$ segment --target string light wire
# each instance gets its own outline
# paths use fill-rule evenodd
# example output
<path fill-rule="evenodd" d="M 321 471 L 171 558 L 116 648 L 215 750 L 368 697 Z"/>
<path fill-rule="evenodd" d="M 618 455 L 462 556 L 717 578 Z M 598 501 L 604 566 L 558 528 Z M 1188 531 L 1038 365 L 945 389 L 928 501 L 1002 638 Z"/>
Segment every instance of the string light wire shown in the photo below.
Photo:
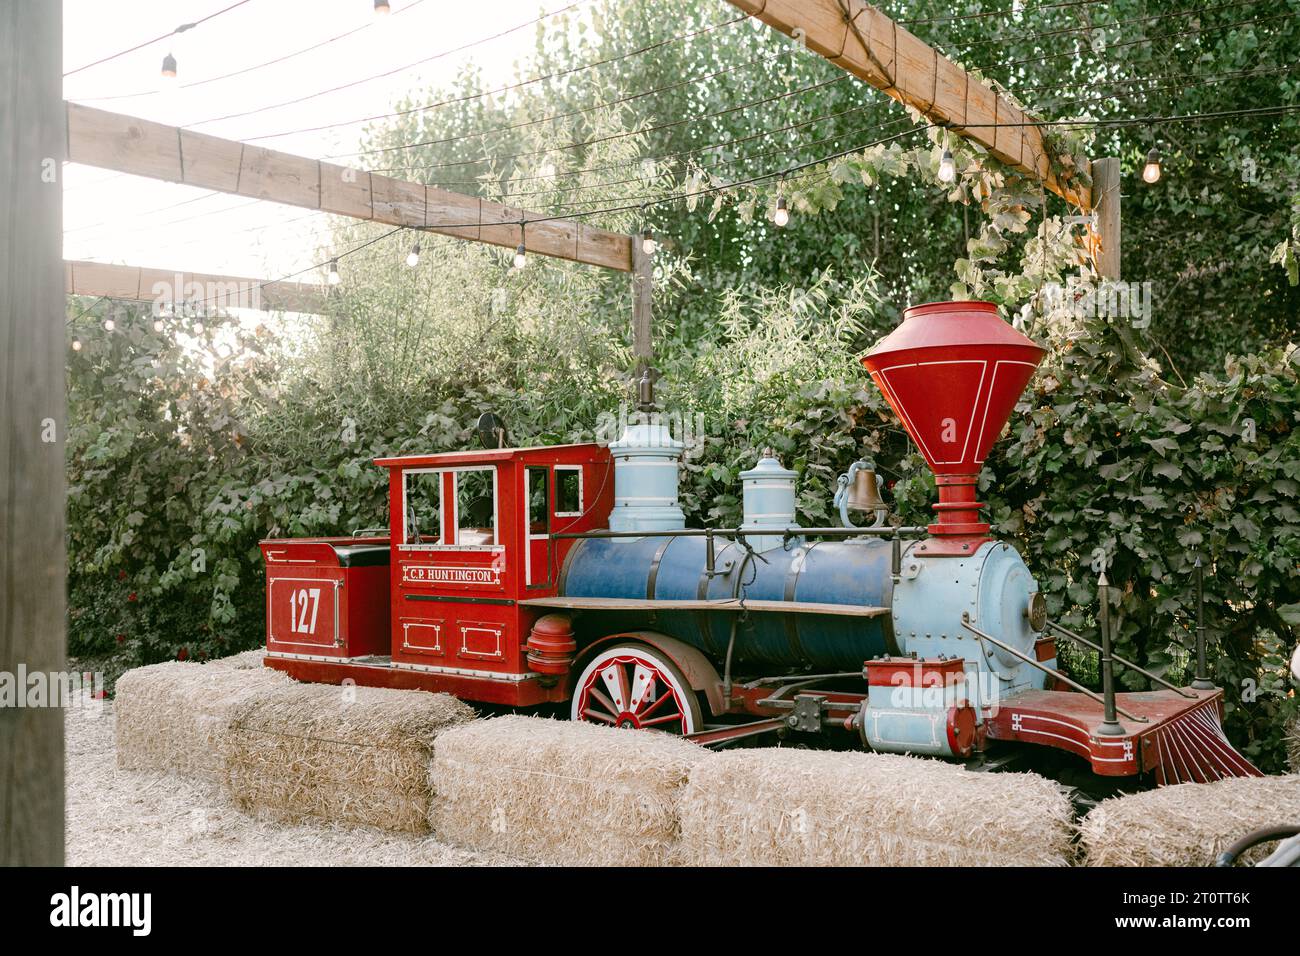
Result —
<path fill-rule="evenodd" d="M 87 64 L 64 73 L 64 78 L 75 75 L 91 68 L 111 61 L 154 44 L 168 39 L 176 34 L 190 30 L 221 15 L 244 5 L 251 0 L 237 0 L 237 2 L 193 22 L 184 24 L 168 32 Z"/>

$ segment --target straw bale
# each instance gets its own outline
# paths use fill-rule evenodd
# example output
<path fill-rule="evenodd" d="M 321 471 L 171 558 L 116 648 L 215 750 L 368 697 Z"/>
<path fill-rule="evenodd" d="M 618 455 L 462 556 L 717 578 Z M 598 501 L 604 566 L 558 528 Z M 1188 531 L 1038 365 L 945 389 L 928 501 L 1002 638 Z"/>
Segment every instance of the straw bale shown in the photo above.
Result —
<path fill-rule="evenodd" d="M 622 730 L 585 723 L 516 716 L 505 716 L 461 726 L 438 737 L 432 770 L 435 795 L 431 818 L 436 839 L 482 851 L 492 851 L 543 863 L 622 866 L 673 863 L 678 836 L 679 797 L 692 769 L 717 756 L 681 738 L 662 733 Z"/>
<path fill-rule="evenodd" d="M 207 666 L 241 670 L 261 669 L 265 667 L 264 662 L 266 654 L 264 647 L 253 650 L 247 651 L 224 657 L 211 659 L 207 662 Z"/>
<path fill-rule="evenodd" d="M 232 713 L 248 700 L 273 688 L 294 685 L 286 675 L 266 668 L 241 669 L 227 665 L 169 662 L 129 670 L 116 681 L 115 700 L 118 763 L 122 769 L 162 771 L 217 779 L 221 769 L 219 741 L 228 726 Z"/>
<path fill-rule="evenodd" d="M 681 801 L 681 859 L 689 864 L 717 866 L 938 866 L 1067 865 L 1072 855 L 1072 809 L 1066 788 L 1035 774 L 973 773 L 953 764 L 902 755 L 768 748 L 729 751 L 695 767 Z"/>
<path fill-rule="evenodd" d="M 1300 774 L 1285 776 L 1225 779 L 1209 784 L 1184 783 L 1103 801 L 1080 822 L 1081 844 L 1087 866 L 1210 866 L 1227 846 L 1254 830 L 1281 824 L 1300 824 Z"/>
<path fill-rule="evenodd" d="M 252 819 L 231 807 L 216 782 L 199 778 L 185 779 L 164 772 L 119 770 L 114 751 L 114 716 L 112 703 L 96 702 L 102 706 L 71 708 L 66 712 L 66 863 L 70 866 L 450 866 L 517 865 L 522 861 L 451 847 L 428 836 L 313 821 L 294 825 Z"/>
<path fill-rule="evenodd" d="M 473 709 L 447 694 L 370 687 L 295 684 L 274 687 L 245 701 L 233 715 L 223 740 L 223 785 L 235 808 L 265 820 L 297 821 L 309 818 L 411 832 L 427 831 L 430 795 L 428 770 L 434 741 L 443 730 L 474 719 Z"/>

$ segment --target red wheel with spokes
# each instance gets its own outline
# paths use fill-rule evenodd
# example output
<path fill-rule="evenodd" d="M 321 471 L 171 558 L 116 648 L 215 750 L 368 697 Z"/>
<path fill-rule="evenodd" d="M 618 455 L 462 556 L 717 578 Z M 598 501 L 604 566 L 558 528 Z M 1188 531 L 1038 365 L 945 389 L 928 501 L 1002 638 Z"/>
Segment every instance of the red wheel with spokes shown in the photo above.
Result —
<path fill-rule="evenodd" d="M 571 718 L 615 727 L 659 730 L 686 735 L 700 730 L 703 725 L 698 698 L 676 666 L 662 653 L 651 647 L 639 644 L 622 644 L 604 650 L 589 662 L 578 679 L 572 703 Z"/>

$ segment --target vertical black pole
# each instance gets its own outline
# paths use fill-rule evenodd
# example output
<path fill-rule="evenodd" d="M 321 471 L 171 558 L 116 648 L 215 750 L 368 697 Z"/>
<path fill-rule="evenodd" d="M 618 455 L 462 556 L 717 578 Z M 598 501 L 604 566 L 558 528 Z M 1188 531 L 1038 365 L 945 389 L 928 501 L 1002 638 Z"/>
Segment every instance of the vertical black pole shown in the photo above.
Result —
<path fill-rule="evenodd" d="M 1192 687 L 1203 690 L 1214 689 L 1215 685 L 1208 676 L 1206 653 L 1206 630 L 1204 620 L 1204 568 L 1200 557 L 1198 555 L 1194 567 L 1197 607 L 1196 646 L 1196 672 Z"/>
<path fill-rule="evenodd" d="M 1124 728 L 1118 723 L 1114 682 L 1109 594 L 1110 589 L 1107 575 L 1102 571 L 1098 580 L 1099 620 L 1101 635 L 1101 646 L 1100 665 L 1103 689 L 1104 707 L 1103 721 L 1095 732 L 1104 735 L 1119 735 L 1125 733 Z"/>
<path fill-rule="evenodd" d="M 0 0 L 0 239 L 0 672 L 8 673 L 18 695 L 28 694 L 26 675 L 61 673 L 65 667 L 65 612 L 66 566 L 64 535 L 67 317 L 62 260 L 62 186 L 66 123 L 62 99 L 62 4 L 49 0 Z M 62 865 L 64 858 L 64 781 L 63 710 L 47 698 L 44 706 L 0 706 L 0 865 Z"/>

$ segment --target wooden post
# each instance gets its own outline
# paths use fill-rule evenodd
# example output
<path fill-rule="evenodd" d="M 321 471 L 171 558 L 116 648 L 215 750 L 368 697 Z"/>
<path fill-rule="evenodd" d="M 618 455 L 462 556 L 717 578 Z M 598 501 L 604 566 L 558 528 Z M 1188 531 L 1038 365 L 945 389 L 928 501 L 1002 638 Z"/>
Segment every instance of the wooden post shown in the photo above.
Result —
<path fill-rule="evenodd" d="M 1100 250 L 1096 258 L 1099 274 L 1103 280 L 1119 280 L 1121 273 L 1121 195 L 1120 188 L 1121 174 L 1120 161 L 1116 158 L 1106 158 L 1091 161 L 1092 193 L 1096 200 L 1094 209 L 1097 217 L 1096 231 L 1100 241 Z"/>
<path fill-rule="evenodd" d="M 0 668 L 18 696 L 27 692 L 18 675 L 64 671 L 66 559 L 64 542 L 66 403 L 65 393 L 66 315 L 62 261 L 62 162 L 65 152 L 62 82 L 62 4 L 36 0 L 8 0 L 0 5 L 0 140 L 6 155 L 0 166 L 0 343 L 0 526 Z M 64 856 L 64 783 L 63 708 L 20 707 L 0 704 L 0 865 L 62 865 Z"/>
<path fill-rule="evenodd" d="M 633 355 L 639 367 L 653 363 L 653 347 L 651 333 L 652 311 L 653 257 L 642 250 L 640 240 L 634 236 L 632 246 L 633 342 Z"/>
<path fill-rule="evenodd" d="M 654 403 L 653 395 L 656 372 L 652 369 L 654 356 L 652 334 L 653 255 L 645 252 L 640 238 L 634 234 L 631 238 L 633 346 L 634 373 L 638 381 L 638 405 L 647 411 Z M 641 384 L 648 371 L 649 381 Z"/>
<path fill-rule="evenodd" d="M 1099 279 L 1103 282 L 1118 282 L 1121 277 L 1121 164 L 1118 158 L 1105 158 L 1091 161 L 1090 168 L 1092 182 L 1093 210 L 1097 216 L 1095 229 L 1100 243 L 1100 248 L 1095 258 Z M 1139 368 L 1145 364 L 1146 357 L 1135 330 L 1129 319 L 1119 316 L 1112 318 L 1111 325 L 1119 340 L 1127 360 L 1132 367 Z"/>

